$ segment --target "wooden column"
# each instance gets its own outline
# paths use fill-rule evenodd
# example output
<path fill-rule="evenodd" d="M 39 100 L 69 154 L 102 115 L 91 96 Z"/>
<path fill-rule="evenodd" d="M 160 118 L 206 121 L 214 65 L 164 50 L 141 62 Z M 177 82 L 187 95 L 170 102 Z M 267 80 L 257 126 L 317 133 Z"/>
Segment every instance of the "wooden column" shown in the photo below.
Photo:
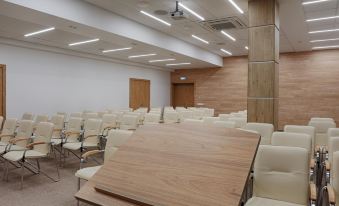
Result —
<path fill-rule="evenodd" d="M 279 93 L 279 17 L 277 0 L 249 0 L 249 55 L 248 78 L 248 98 L 247 102 L 248 114 L 248 122 L 254 122 L 273 123 L 276 129 L 278 128 L 278 115 Z"/>

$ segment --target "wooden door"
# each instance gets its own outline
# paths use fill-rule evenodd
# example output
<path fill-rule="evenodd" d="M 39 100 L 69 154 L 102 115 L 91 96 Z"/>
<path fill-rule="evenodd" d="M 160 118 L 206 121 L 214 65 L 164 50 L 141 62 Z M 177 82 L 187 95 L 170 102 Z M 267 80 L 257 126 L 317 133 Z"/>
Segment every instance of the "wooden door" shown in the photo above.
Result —
<path fill-rule="evenodd" d="M 173 84 L 172 87 L 172 105 L 175 107 L 193 107 L 194 105 L 194 84 L 192 83 L 180 83 L 178 84 Z"/>
<path fill-rule="evenodd" d="M 130 94 L 129 107 L 135 109 L 137 109 L 141 107 L 145 107 L 149 108 L 150 106 L 150 80 L 130 78 Z"/>
<path fill-rule="evenodd" d="M 0 116 L 4 116 L 2 117 L 6 118 L 6 66 L 0 64 Z"/>

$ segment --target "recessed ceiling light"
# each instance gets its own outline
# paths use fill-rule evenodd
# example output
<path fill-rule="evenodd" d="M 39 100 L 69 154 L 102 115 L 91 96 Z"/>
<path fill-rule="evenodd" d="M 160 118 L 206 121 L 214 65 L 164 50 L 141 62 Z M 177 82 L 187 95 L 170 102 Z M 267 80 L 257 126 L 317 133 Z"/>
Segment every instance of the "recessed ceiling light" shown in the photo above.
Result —
<path fill-rule="evenodd" d="M 163 20 L 148 13 L 144 11 L 141 11 L 139 12 L 145 15 L 158 21 L 168 26 L 171 26 L 171 24 Z"/>
<path fill-rule="evenodd" d="M 95 42 L 99 41 L 101 39 L 97 38 L 95 39 L 93 39 L 79 42 L 71 43 L 70 42 L 69 46 L 74 46 L 84 44 Z"/>
<path fill-rule="evenodd" d="M 232 36 L 226 32 L 225 31 L 221 31 L 222 35 L 223 34 L 233 41 L 236 41 L 236 39 Z"/>
<path fill-rule="evenodd" d="M 227 0 L 242 14 L 244 13 L 242 9 L 232 0 Z"/>
<path fill-rule="evenodd" d="M 127 47 L 125 48 L 121 48 L 108 50 L 104 50 L 102 51 L 103 53 L 114 52 L 118 51 L 129 50 L 133 48 L 131 47 Z"/>
<path fill-rule="evenodd" d="M 310 31 L 309 34 L 319 33 L 332 32 L 339 31 L 339 29 L 330 29 L 328 30 L 322 30 L 314 31 Z"/>
<path fill-rule="evenodd" d="M 156 60 L 151 60 L 149 61 L 150 63 L 159 62 L 171 61 L 175 61 L 177 59 L 160 59 Z"/>
<path fill-rule="evenodd" d="M 326 46 L 314 47 L 311 49 L 320 49 L 333 48 L 339 48 L 339 45 L 335 45 L 331 46 Z"/>
<path fill-rule="evenodd" d="M 339 40 L 339 38 L 336 38 L 332 39 L 326 39 L 318 40 L 314 40 L 310 41 L 311 43 L 320 42 L 333 41 Z"/>
<path fill-rule="evenodd" d="M 184 5 L 185 4 L 179 3 L 179 7 L 180 6 L 192 14 L 198 18 L 203 21 L 205 20 L 205 18 L 195 12 Z"/>
<path fill-rule="evenodd" d="M 55 30 L 55 27 L 50 27 L 52 28 L 46 28 L 48 29 L 41 30 L 34 32 L 26 34 L 23 36 L 27 37 L 35 35 L 46 32 L 50 31 Z"/>
<path fill-rule="evenodd" d="M 244 47 L 246 48 L 244 49 L 249 50 L 249 47 L 247 46 Z"/>
<path fill-rule="evenodd" d="M 232 55 L 232 53 L 224 49 L 220 49 L 221 51 L 229 55 Z"/>
<path fill-rule="evenodd" d="M 339 16 L 330 16 L 332 17 L 328 17 L 318 18 L 305 20 L 308 22 L 319 21 L 323 20 L 334 19 L 339 18 Z"/>
<path fill-rule="evenodd" d="M 166 66 L 172 66 L 185 65 L 189 65 L 192 63 L 187 63 L 189 62 L 185 63 L 178 63 L 170 64 L 166 64 Z"/>
<path fill-rule="evenodd" d="M 157 54 L 152 53 L 150 54 L 146 54 L 136 55 L 130 56 L 127 58 L 136 58 L 143 57 L 154 56 Z"/>
<path fill-rule="evenodd" d="M 209 44 L 209 42 L 195 35 L 192 35 L 192 37 L 206 44 Z"/>
<path fill-rule="evenodd" d="M 302 3 L 303 5 L 307 5 L 312 4 L 326 2 L 331 0 L 317 0 L 315 1 L 307 1 Z"/>

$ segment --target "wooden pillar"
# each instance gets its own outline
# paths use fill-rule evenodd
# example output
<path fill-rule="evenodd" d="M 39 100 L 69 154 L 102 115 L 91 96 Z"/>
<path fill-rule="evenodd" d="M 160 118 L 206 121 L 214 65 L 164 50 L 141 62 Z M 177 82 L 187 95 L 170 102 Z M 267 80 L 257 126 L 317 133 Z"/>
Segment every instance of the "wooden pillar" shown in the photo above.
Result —
<path fill-rule="evenodd" d="M 248 114 L 248 122 L 254 122 L 273 123 L 276 129 L 278 128 L 278 115 L 279 93 L 279 17 L 277 0 L 249 0 L 249 55 L 248 78 L 248 98 L 247 102 Z"/>

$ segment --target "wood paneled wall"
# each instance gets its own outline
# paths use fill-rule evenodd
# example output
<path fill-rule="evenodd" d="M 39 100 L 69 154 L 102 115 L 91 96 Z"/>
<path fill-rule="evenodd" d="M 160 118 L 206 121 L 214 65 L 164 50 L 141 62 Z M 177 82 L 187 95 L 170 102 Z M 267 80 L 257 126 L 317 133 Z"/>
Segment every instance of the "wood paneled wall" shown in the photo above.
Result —
<path fill-rule="evenodd" d="M 311 117 L 333 117 L 339 124 L 339 50 L 329 50 L 325 51 L 307 52 L 280 54 L 279 89 L 280 100 L 279 105 L 279 128 L 281 129 L 286 124 L 306 124 Z M 172 83 L 187 82 L 191 82 L 195 83 L 195 105 L 202 104 L 207 107 L 215 108 L 217 114 L 233 112 L 246 109 L 247 107 L 247 80 L 248 60 L 245 55 L 244 57 L 233 57 L 224 59 L 224 67 L 213 69 L 177 70 L 172 73 Z M 180 81 L 180 76 L 186 76 L 188 80 Z"/>

